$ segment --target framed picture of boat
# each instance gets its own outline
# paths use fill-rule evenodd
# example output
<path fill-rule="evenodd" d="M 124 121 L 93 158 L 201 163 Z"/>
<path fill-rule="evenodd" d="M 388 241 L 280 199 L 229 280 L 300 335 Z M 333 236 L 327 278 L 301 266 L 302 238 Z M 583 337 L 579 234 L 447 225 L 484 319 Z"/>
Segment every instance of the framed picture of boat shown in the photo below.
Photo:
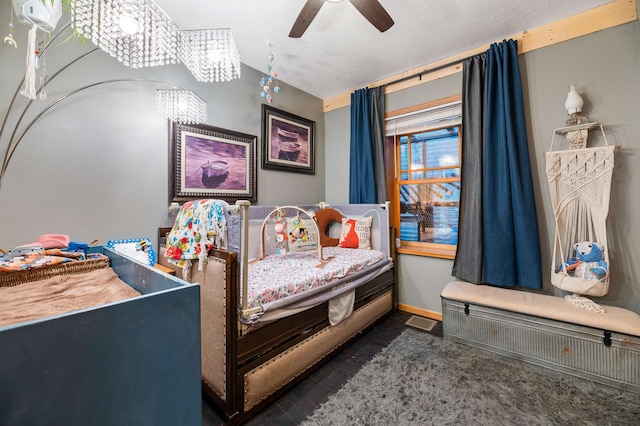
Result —
<path fill-rule="evenodd" d="M 311 174 L 315 174 L 315 122 L 310 120 L 267 105 L 262 103 L 262 169 L 272 169 Z"/>
<path fill-rule="evenodd" d="M 257 202 L 256 185 L 256 164 L 255 149 L 257 141 L 256 136 L 206 125 L 190 125 L 170 122 L 170 169 L 169 202 L 180 202 L 203 198 L 214 198 L 234 202 L 239 199 L 245 199 L 253 202 Z"/>

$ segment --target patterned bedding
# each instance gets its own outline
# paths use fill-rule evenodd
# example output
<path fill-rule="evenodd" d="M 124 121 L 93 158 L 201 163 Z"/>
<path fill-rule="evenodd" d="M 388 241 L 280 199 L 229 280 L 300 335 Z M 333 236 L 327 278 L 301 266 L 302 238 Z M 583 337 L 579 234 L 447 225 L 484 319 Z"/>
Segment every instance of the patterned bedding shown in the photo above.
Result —
<path fill-rule="evenodd" d="M 376 250 L 351 249 L 336 247 L 323 247 L 323 254 L 325 259 L 331 256 L 335 257 L 321 268 L 315 267 L 320 263 L 316 250 L 312 250 L 300 252 L 288 252 L 281 255 L 275 254 L 267 256 L 263 259 L 249 265 L 248 274 L 249 289 L 248 294 L 248 303 L 250 307 L 261 306 L 266 310 L 265 305 L 282 305 L 282 299 L 314 290 L 329 284 L 334 284 L 351 274 L 372 269 L 378 264 L 383 269 L 389 262 L 387 256 L 381 252 Z"/>
<path fill-rule="evenodd" d="M 0 272 L 10 272 L 41 268 L 85 259 L 84 253 L 65 252 L 59 249 L 50 249 L 37 252 L 28 253 L 10 258 L 0 258 Z"/>

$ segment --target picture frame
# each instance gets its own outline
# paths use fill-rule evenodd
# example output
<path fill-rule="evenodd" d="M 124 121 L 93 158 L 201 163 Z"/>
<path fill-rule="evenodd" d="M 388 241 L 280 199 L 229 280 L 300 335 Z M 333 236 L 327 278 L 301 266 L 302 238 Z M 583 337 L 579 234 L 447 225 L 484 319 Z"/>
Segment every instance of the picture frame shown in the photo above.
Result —
<path fill-rule="evenodd" d="M 262 168 L 301 173 L 315 174 L 315 122 L 288 112 L 267 105 L 262 103 Z"/>
<path fill-rule="evenodd" d="M 233 202 L 240 199 L 257 202 L 256 183 L 257 178 L 256 161 L 257 136 L 202 124 L 195 125 L 169 122 L 169 202 L 182 202 L 197 199 L 213 198 Z"/>

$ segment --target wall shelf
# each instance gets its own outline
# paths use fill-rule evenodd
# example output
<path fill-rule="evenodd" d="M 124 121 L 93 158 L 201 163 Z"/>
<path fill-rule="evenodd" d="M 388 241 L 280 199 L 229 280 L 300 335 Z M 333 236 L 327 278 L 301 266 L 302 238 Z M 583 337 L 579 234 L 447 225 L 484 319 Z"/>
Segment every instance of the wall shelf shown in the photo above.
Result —
<path fill-rule="evenodd" d="M 586 147 L 586 142 L 587 134 L 589 130 L 598 129 L 600 130 L 604 141 L 604 145 L 608 146 L 608 142 L 602 124 L 598 122 L 590 122 L 582 124 L 571 126 L 562 127 L 555 129 L 553 135 L 549 151 L 552 151 L 556 135 L 560 135 L 565 136 L 569 138 L 575 137 L 576 134 L 581 134 L 584 138 Z M 622 147 L 619 145 L 615 145 L 616 150 Z M 574 149 L 573 147 L 568 149 Z"/>
<path fill-rule="evenodd" d="M 584 130 L 591 130 L 596 128 L 600 128 L 604 134 L 601 123 L 597 122 L 588 122 L 590 123 L 579 124 L 581 125 L 568 126 L 559 128 L 554 131 L 555 134 L 564 135 L 570 132 Z"/>

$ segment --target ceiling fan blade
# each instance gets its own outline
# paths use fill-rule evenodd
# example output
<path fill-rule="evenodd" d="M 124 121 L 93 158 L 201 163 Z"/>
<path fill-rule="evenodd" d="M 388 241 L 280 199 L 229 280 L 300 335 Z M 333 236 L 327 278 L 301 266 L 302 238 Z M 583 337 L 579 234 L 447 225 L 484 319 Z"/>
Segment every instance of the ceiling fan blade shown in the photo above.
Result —
<path fill-rule="evenodd" d="M 384 32 L 394 25 L 394 21 L 389 15 L 381 4 L 376 0 L 350 0 L 354 7 L 372 24 L 381 32 Z"/>
<path fill-rule="evenodd" d="M 289 34 L 289 37 L 294 38 L 300 38 L 304 33 L 310 24 L 317 14 L 321 7 L 324 3 L 324 0 L 307 0 L 296 20 Z"/>

